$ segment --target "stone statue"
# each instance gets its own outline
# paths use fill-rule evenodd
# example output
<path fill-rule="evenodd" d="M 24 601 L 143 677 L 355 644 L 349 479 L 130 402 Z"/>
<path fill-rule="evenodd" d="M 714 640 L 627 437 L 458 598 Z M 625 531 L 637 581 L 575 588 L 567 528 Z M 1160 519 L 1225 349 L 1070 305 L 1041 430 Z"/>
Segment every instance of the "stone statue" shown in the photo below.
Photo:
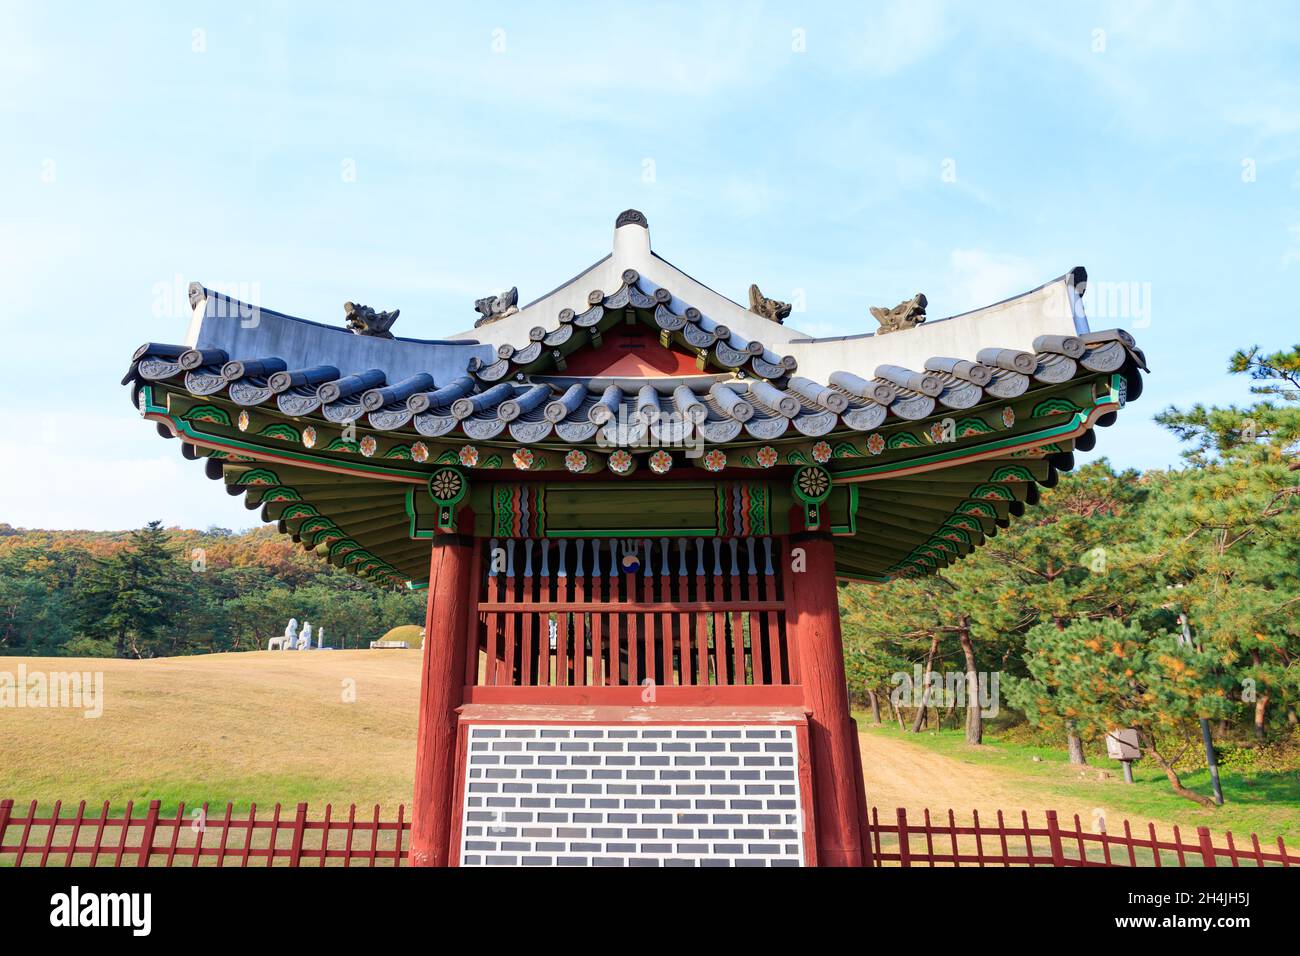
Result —
<path fill-rule="evenodd" d="M 317 640 L 316 649 L 323 649 L 324 627 L 322 626 L 317 629 L 316 637 L 317 635 Z"/>
<path fill-rule="evenodd" d="M 276 638 L 269 639 L 267 650 L 273 650 L 279 649 L 282 650 L 293 648 L 297 640 L 298 630 L 299 625 L 296 618 L 291 618 L 287 624 L 283 636 Z"/>
<path fill-rule="evenodd" d="M 474 323 L 476 328 L 517 312 L 518 291 L 516 286 L 499 296 L 489 296 L 476 300 L 474 306 L 476 312 L 480 313 L 481 318 Z"/>
<path fill-rule="evenodd" d="M 790 315 L 792 308 L 791 304 L 763 296 L 757 284 L 751 284 L 749 291 L 750 311 L 765 318 L 781 323 Z"/>
<path fill-rule="evenodd" d="M 400 310 L 389 312 L 377 312 L 368 306 L 345 302 L 344 307 L 347 328 L 356 334 L 392 339 L 394 337 L 389 330 L 399 316 Z"/>
<path fill-rule="evenodd" d="M 919 293 L 912 298 L 903 302 L 891 309 L 880 307 L 870 307 L 870 314 L 881 324 L 876 334 L 881 335 L 896 331 L 913 328 L 926 320 L 925 311 L 928 303 L 925 295 Z"/>
<path fill-rule="evenodd" d="M 311 649 L 312 627 L 309 622 L 305 622 L 301 633 L 298 639 L 297 644 L 295 649 L 300 650 Z"/>

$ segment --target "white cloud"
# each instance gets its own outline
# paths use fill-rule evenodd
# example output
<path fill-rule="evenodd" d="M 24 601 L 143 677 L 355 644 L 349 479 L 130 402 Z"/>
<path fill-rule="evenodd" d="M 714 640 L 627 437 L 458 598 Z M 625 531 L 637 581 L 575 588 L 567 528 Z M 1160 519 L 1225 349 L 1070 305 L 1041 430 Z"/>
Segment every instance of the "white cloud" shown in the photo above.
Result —
<path fill-rule="evenodd" d="M 927 58 L 946 43 L 949 31 L 944 5 L 934 0 L 892 0 L 870 18 L 866 25 L 857 65 L 865 71 L 880 76 L 893 75 Z"/>
<path fill-rule="evenodd" d="M 978 249 L 953 249 L 949 255 L 951 269 L 946 286 L 939 295 L 929 295 L 930 301 L 942 311 L 931 310 L 936 316 L 957 314 L 998 302 L 1041 285 L 1048 274 L 1029 260 L 1018 256 L 994 253 Z"/>

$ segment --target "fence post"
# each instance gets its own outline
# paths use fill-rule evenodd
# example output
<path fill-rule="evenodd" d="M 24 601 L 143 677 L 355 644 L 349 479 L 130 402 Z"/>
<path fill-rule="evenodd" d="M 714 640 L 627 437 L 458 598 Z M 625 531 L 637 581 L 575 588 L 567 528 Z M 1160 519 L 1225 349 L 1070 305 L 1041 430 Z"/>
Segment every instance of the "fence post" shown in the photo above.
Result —
<path fill-rule="evenodd" d="M 1057 811 L 1047 809 L 1046 814 L 1048 834 L 1053 867 L 1065 867 L 1065 861 L 1058 822 Z"/>
<path fill-rule="evenodd" d="M 897 811 L 897 818 L 899 849 L 899 867 L 911 867 L 910 848 L 910 843 L 908 835 L 908 826 L 905 808 L 899 807 Z"/>
<path fill-rule="evenodd" d="M 9 818 L 13 813 L 13 800 L 6 796 L 5 799 L 0 801 L 0 847 L 4 846 L 4 831 L 9 829 Z M 1287 854 L 1283 853 L 1283 859 Z"/>
<path fill-rule="evenodd" d="M 143 831 L 137 866 L 147 868 L 152 850 L 153 841 L 160 810 L 160 800 L 151 800 L 149 804 Z M 122 838 L 124 844 L 128 835 L 125 831 Z"/>
<path fill-rule="evenodd" d="M 304 802 L 298 802 L 296 809 L 289 864 L 290 867 L 299 867 L 304 841 L 306 818 L 308 804 Z"/>
<path fill-rule="evenodd" d="M 1203 861 L 1203 865 L 1207 867 L 1217 867 L 1214 849 L 1210 833 L 1209 828 L 1205 826 L 1201 826 L 1197 828 Z"/>

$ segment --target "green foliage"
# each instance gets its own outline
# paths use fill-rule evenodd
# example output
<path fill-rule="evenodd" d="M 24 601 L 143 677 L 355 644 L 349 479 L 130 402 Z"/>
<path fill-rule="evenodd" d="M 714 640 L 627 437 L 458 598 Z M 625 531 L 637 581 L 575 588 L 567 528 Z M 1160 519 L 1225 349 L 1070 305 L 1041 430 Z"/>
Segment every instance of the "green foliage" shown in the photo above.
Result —
<path fill-rule="evenodd" d="M 982 669 L 1001 671 L 1004 696 L 1044 732 L 1078 731 L 1095 743 L 1107 727 L 1138 726 L 1164 745 L 1197 737 L 1196 718 L 1205 716 L 1228 722 L 1215 740 L 1240 740 L 1250 731 L 1260 743 L 1292 733 L 1300 706 L 1300 363 L 1300 348 L 1268 355 L 1253 347 L 1232 357 L 1230 371 L 1250 375 L 1264 401 L 1249 407 L 1166 409 L 1156 419 L 1189 444 L 1184 469 L 1117 472 L 1103 459 L 1065 476 L 1019 519 L 986 540 L 984 546 L 930 579 L 897 581 L 885 587 L 853 585 L 841 594 L 847 660 L 853 691 L 886 690 L 890 675 L 925 660 L 936 637 L 935 667 L 952 668 L 960 657 L 955 637 L 965 619 Z M 1185 621 L 1189 640 L 1180 642 Z"/>
<path fill-rule="evenodd" d="M 379 589 L 306 553 L 268 528 L 237 535 L 216 527 L 204 532 L 164 529 L 156 522 L 131 533 L 27 532 L 0 525 L 0 655 L 149 657 L 259 649 L 269 637 L 281 634 L 290 616 L 325 628 L 330 646 L 363 646 L 393 626 L 423 621 L 424 595 Z"/>
<path fill-rule="evenodd" d="M 1024 653 L 1028 677 L 1007 680 L 1008 700 L 1036 724 L 1073 720 L 1087 736 L 1097 739 L 1114 727 L 1143 727 L 1153 731 L 1181 729 L 1178 724 L 1201 717 L 1218 718 L 1230 714 L 1224 678 L 1216 672 L 1216 655 L 1181 643 L 1177 634 L 1145 632 L 1139 625 L 1110 619 L 1076 621 L 1062 628 L 1050 623 L 1036 626 L 1026 636 Z"/>

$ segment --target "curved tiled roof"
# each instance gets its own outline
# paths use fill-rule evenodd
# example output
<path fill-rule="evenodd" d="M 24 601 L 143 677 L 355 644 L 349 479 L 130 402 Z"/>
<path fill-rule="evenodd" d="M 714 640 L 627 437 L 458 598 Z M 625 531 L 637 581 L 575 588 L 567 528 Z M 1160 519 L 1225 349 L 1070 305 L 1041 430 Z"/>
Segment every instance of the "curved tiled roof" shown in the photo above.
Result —
<path fill-rule="evenodd" d="M 331 423 L 363 422 L 380 431 L 407 431 L 432 439 L 455 433 L 480 441 L 506 436 L 523 444 L 553 440 L 583 445 L 620 423 L 662 438 L 666 431 L 693 422 L 706 443 L 724 445 L 740 440 L 776 441 L 788 435 L 821 437 L 837 431 L 870 432 L 893 420 L 918 421 L 944 412 L 966 410 L 989 401 L 1014 399 L 1035 386 L 1061 384 L 1080 374 L 1128 370 L 1130 396 L 1138 395 L 1145 361 L 1130 335 L 1120 330 L 1035 337 L 1030 351 L 988 346 L 973 356 L 932 356 L 918 370 L 884 363 L 871 370 L 836 370 L 825 383 L 799 376 L 793 359 L 774 356 L 756 342 L 747 343 L 689 307 L 679 315 L 668 308 L 666 290 L 645 293 L 630 269 L 619 288 L 579 315 L 561 313 L 556 331 L 540 334 L 524 349 L 499 348 L 497 361 L 487 365 L 472 356 L 461 373 L 440 382 L 429 372 L 414 372 L 391 382 L 384 368 L 342 368 L 329 364 L 290 369 L 278 355 L 231 355 L 223 349 L 148 343 L 137 350 L 126 380 L 179 381 L 193 396 L 227 395 L 237 406 L 267 406 L 291 417 L 319 417 Z M 708 375 L 607 383 L 600 378 L 560 386 L 540 373 L 555 373 L 575 335 L 587 338 L 623 318 L 626 310 L 639 310 L 679 347 L 698 348 L 714 364 L 732 372 L 730 380 Z"/>
<path fill-rule="evenodd" d="M 1089 331 L 1081 306 L 1083 270 L 983 310 L 880 336 L 814 339 L 743 309 L 651 254 L 643 217 L 618 226 L 614 254 L 551 293 L 460 338 L 442 341 L 376 338 L 250 306 L 195 285 L 191 292 L 195 313 L 187 344 L 147 343 L 135 351 L 125 378 L 134 401 L 165 435 L 181 437 L 187 457 L 206 457 L 207 471 L 301 543 L 351 571 L 392 581 L 418 579 L 429 545 L 414 539 L 449 530 L 420 511 L 429 495 L 414 495 L 439 467 L 466 468 L 480 510 L 492 508 L 517 471 L 549 471 L 612 480 L 666 475 L 676 461 L 717 473 L 711 484 L 679 485 L 718 491 L 718 535 L 735 526 L 722 504 L 730 484 L 762 489 L 779 525 L 792 505 L 790 481 L 801 469 L 822 468 L 833 487 L 837 564 L 841 573 L 877 579 L 933 571 L 964 555 L 1037 500 L 1038 490 L 1073 465 L 1073 450 L 1093 447 L 1093 425 L 1109 425 L 1122 403 L 1140 396 L 1146 359 L 1123 330 Z M 617 369 L 648 367 L 587 354 L 621 335 L 625 347 L 676 351 L 660 376 L 618 374 Z"/>

